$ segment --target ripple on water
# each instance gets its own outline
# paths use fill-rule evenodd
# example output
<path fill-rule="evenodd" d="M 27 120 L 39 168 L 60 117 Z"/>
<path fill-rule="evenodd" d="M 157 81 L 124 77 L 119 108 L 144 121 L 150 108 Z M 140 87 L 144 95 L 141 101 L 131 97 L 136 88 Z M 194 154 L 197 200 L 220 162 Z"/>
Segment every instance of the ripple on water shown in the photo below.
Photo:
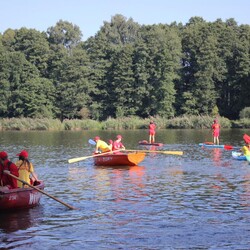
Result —
<path fill-rule="evenodd" d="M 122 168 L 102 167 L 94 167 L 92 159 L 73 164 L 67 164 L 68 159 L 81 156 L 91 155 L 93 148 L 83 143 L 82 134 L 66 133 L 62 135 L 55 133 L 53 137 L 39 136 L 35 139 L 26 137 L 33 150 L 31 154 L 35 159 L 35 166 L 40 178 L 46 180 L 46 192 L 79 209 L 73 210 L 50 198 L 43 196 L 39 207 L 25 211 L 8 214 L 0 215 L 0 226 L 1 248 L 20 249 L 144 249 L 249 249 L 250 201 L 250 167 L 243 162 L 235 161 L 230 158 L 231 152 L 223 150 L 204 149 L 198 146 L 193 140 L 194 133 L 188 137 L 188 133 L 184 131 L 172 132 L 170 136 L 162 132 L 162 139 L 171 140 L 175 136 L 184 143 L 173 144 L 167 144 L 160 150 L 183 150 L 185 155 L 181 156 L 161 154 L 148 154 L 140 166 Z M 15 147 L 18 152 L 22 146 L 19 133 L 18 142 L 13 146 L 6 143 L 8 150 Z M 94 135 L 84 131 L 85 141 Z M 134 148 L 138 141 L 133 141 L 127 148 Z M 199 143 L 202 137 L 198 137 Z"/>

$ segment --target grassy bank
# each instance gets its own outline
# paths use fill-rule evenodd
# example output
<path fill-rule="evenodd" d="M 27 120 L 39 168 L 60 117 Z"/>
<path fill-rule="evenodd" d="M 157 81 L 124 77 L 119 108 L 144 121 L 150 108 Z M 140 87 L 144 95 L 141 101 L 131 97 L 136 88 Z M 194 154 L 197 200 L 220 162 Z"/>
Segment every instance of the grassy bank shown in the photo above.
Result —
<path fill-rule="evenodd" d="M 27 131 L 28 130 L 49 130 L 53 131 L 72 130 L 121 130 L 142 129 L 147 129 L 150 119 L 143 119 L 136 117 L 125 117 L 116 119 L 111 118 L 101 122 L 88 119 L 84 120 L 65 120 L 62 122 L 57 119 L 38 119 L 22 118 L 0 119 L 0 130 L 4 131 L 11 130 Z M 157 125 L 157 129 L 205 129 L 210 128 L 212 123 L 213 123 L 214 117 L 206 116 L 183 116 L 181 117 L 176 117 L 171 119 L 167 119 L 160 117 L 153 118 L 153 119 Z M 250 128 L 250 119 L 242 119 L 235 121 L 231 121 L 228 119 L 223 117 L 219 117 L 219 122 L 222 128 Z"/>

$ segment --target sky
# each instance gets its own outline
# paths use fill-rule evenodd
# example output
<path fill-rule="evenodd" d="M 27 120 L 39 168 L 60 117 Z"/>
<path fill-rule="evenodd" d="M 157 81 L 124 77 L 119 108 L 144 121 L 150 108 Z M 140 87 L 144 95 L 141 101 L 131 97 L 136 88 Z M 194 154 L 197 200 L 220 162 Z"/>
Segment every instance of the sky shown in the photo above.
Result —
<path fill-rule="evenodd" d="M 55 26 L 59 20 L 67 21 L 79 27 L 83 35 L 82 39 L 85 40 L 91 36 L 94 36 L 100 29 L 104 22 L 110 22 L 112 17 L 117 14 L 121 14 L 127 19 L 131 18 L 140 25 L 164 24 L 169 24 L 176 21 L 178 23 L 186 24 L 190 18 L 196 16 L 201 17 L 208 22 L 214 22 L 219 18 L 225 21 L 230 18 L 234 18 L 238 25 L 245 24 L 250 25 L 250 0 L 156 0 L 66 0 L 0 0 L 0 34 L 9 28 L 14 29 L 19 29 L 23 27 L 30 29 L 34 29 L 46 32 L 49 27 Z"/>

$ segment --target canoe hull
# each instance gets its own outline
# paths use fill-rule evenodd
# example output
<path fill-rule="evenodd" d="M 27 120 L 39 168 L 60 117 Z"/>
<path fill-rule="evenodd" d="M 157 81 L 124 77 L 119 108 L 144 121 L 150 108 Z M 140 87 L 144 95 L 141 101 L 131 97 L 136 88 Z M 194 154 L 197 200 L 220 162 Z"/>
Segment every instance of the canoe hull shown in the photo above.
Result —
<path fill-rule="evenodd" d="M 94 160 L 94 164 L 97 166 L 134 166 L 138 165 L 141 161 L 143 161 L 145 157 L 145 153 L 139 152 L 135 152 L 137 153 L 119 154 L 112 154 L 97 156 L 93 158 Z"/>
<path fill-rule="evenodd" d="M 242 155 L 241 152 L 232 151 L 232 156 L 234 159 L 242 161 L 246 161 L 247 160 L 245 155 Z"/>
<path fill-rule="evenodd" d="M 246 156 L 246 159 L 249 163 L 250 165 L 250 156 Z"/>
<path fill-rule="evenodd" d="M 40 203 L 40 199 L 42 195 L 42 193 L 32 188 L 28 187 L 26 188 L 21 188 L 13 189 L 1 192 L 0 193 L 0 211 L 9 210 L 7 211 L 12 210 L 23 209 L 32 208 L 36 206 Z M 44 189 L 44 182 L 40 181 L 38 185 L 36 185 L 36 188 L 38 188 L 42 190 Z"/>

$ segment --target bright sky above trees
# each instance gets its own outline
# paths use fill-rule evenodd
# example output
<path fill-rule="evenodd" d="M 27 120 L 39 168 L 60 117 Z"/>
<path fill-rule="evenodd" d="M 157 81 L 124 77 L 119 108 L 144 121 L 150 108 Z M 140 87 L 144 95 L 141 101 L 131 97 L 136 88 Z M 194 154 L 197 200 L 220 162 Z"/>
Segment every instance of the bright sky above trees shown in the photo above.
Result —
<path fill-rule="evenodd" d="M 250 5 L 250 0 L 190 0 L 186 1 L 182 0 L 100 0 L 28 0 L 23 1 L 19 0 L 1 0 L 0 33 L 3 33 L 7 28 L 18 29 L 22 27 L 31 28 L 41 31 L 46 31 L 48 27 L 54 26 L 60 19 L 67 21 L 79 26 L 83 34 L 83 41 L 95 34 L 103 24 L 104 21 L 110 21 L 113 15 L 120 14 L 127 18 L 131 18 L 140 24 L 156 24 L 160 23 L 167 24 L 176 21 L 177 23 L 182 22 L 183 24 L 187 23 L 190 18 L 196 16 L 202 17 L 206 21 L 214 21 L 220 17 L 223 21 L 229 18 L 234 18 L 238 24 L 250 24 L 250 17 L 249 13 Z"/>

